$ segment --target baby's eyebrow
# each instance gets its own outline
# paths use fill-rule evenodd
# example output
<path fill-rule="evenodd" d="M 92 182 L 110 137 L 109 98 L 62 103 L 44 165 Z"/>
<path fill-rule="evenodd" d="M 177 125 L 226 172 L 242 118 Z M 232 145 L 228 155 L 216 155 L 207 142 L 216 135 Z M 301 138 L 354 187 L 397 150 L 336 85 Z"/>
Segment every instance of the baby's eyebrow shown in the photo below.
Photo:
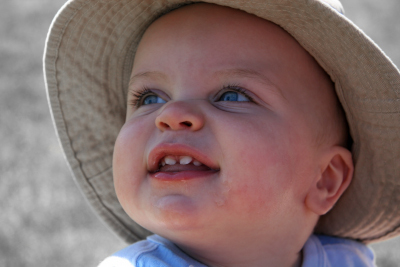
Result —
<path fill-rule="evenodd" d="M 146 72 L 141 72 L 131 76 L 130 79 L 129 83 L 129 87 L 137 80 L 144 79 L 167 80 L 167 76 L 164 73 L 156 71 L 144 71 Z"/>
<path fill-rule="evenodd" d="M 243 68 L 233 68 L 231 69 L 226 69 L 218 71 L 214 74 L 218 77 L 219 76 L 246 78 L 255 79 L 259 82 L 266 85 L 266 88 L 274 93 L 279 95 L 284 98 L 285 97 L 280 88 L 275 85 L 270 79 L 263 74 L 255 70 Z M 168 81 L 168 77 L 165 73 L 157 71 L 144 71 L 131 76 L 128 87 L 130 88 L 132 84 L 141 79 L 148 80 L 160 80 L 164 82 Z"/>

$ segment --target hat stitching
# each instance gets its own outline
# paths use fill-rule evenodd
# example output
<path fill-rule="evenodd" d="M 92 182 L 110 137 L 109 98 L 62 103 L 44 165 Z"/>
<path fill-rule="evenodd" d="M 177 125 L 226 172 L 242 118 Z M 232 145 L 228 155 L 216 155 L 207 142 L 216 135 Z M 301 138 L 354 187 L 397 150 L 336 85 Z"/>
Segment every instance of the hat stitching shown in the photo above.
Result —
<path fill-rule="evenodd" d="M 369 243 L 369 241 L 373 241 L 380 240 L 382 241 L 388 239 L 397 235 L 400 233 L 400 224 L 393 229 L 394 230 L 389 230 L 385 232 L 380 235 L 376 235 L 371 237 L 365 238 L 363 240 L 364 243 Z"/>
<path fill-rule="evenodd" d="M 85 31 L 86 31 L 88 26 L 86 25 L 83 29 L 81 33 L 81 37 L 82 35 Z M 79 41 L 78 46 L 81 45 L 82 45 L 83 42 L 80 37 Z M 88 13 L 92 11 L 94 9 L 92 8 L 91 9 L 85 12 L 86 13 Z M 72 62 L 76 62 L 76 58 L 75 56 L 72 60 Z M 78 76 L 75 77 L 79 78 L 77 77 L 83 77 L 82 76 L 75 72 Z M 87 56 L 87 53 L 85 52 L 84 56 Z M 86 161 L 85 165 L 86 167 L 88 163 Z M 73 63 L 74 66 L 76 66 L 76 63 Z M 82 88 L 82 84 L 81 86 L 77 86 L 81 88 Z M 95 6 L 93 5 L 91 5 L 91 7 Z M 87 50 L 88 49 L 84 50 L 87 51 Z M 84 167 L 83 171 L 85 169 Z M 97 1 L 96 4 L 98 3 Z M 79 25 L 79 20 L 78 23 Z M 90 88 L 92 88 L 91 86 Z M 83 78 L 80 78 L 81 79 Z"/>
<path fill-rule="evenodd" d="M 119 232 L 122 232 L 120 227 L 123 226 L 125 230 L 126 227 L 122 224 L 120 222 L 110 210 L 105 206 L 99 198 L 98 194 L 94 191 L 92 186 L 88 183 L 87 183 L 86 179 L 80 181 L 83 187 L 82 190 L 88 192 L 88 199 L 97 209 L 100 213 L 99 215 L 107 221 L 113 221 L 113 225 L 118 225 L 119 227 L 112 227 Z M 55 106 L 53 101 L 53 120 L 54 122 L 58 121 L 57 126 L 58 124 L 59 131 L 61 131 L 69 137 L 68 128 L 64 120 L 62 119 L 63 127 L 59 128 L 61 122 L 55 118 L 59 117 L 55 113 L 59 113 L 64 119 L 65 117 L 63 111 L 61 108 L 61 104 L 58 100 L 57 110 L 54 110 Z M 60 45 L 62 38 L 58 37 L 58 43 L 54 49 L 52 49 L 55 55 L 52 66 L 56 69 L 55 65 L 58 58 L 58 54 Z M 61 30 L 59 36 L 63 36 L 66 29 L 72 19 L 74 15 L 63 24 L 58 22 L 57 25 Z M 74 156 L 74 158 L 78 163 L 81 166 L 73 168 L 84 177 L 86 176 L 81 171 L 82 167 L 80 161 Z M 77 155 L 71 144 L 69 147 L 74 155 Z M 131 230 L 126 230 L 126 234 L 132 235 Z M 57 76 L 54 71 L 50 71 L 55 74 L 53 79 L 57 80 Z M 114 216 L 103 216 L 108 213 L 113 214 Z M 50 73 L 49 68 L 47 63 L 47 73 Z M 53 30 L 50 34 L 55 34 L 55 27 Z M 97 201 L 101 203 L 100 207 L 97 205 Z M 55 88 L 58 93 L 59 91 L 57 85 Z M 75 13 L 77 13 L 79 9 L 75 9 Z M 67 138 L 70 142 L 71 137 Z M 96 198 L 95 200 L 93 194 L 95 194 Z M 64 150 L 68 147 L 64 146 Z M 63 132 L 62 128 L 66 129 Z M 65 138 L 63 142 L 65 145 Z M 47 81 L 45 85 L 48 85 Z"/>
<path fill-rule="evenodd" d="M 52 107 L 51 111 L 53 115 L 53 122 L 58 126 L 59 131 L 65 128 L 65 132 L 68 136 L 67 126 L 64 120 L 57 122 L 56 117 L 53 113 L 59 113 L 62 118 L 65 117 L 61 108 L 61 104 L 59 98 L 59 87 L 55 85 L 52 89 L 49 85 L 50 81 L 50 76 L 53 80 L 53 84 L 58 84 L 56 69 L 56 63 L 59 57 L 59 48 L 61 44 L 62 38 L 64 34 L 67 27 L 71 21 L 74 15 L 70 16 L 63 24 L 63 20 L 57 20 L 57 18 L 61 17 L 61 10 L 57 13 L 57 17 L 53 21 L 51 26 L 52 30 L 48 33 L 46 45 L 45 50 L 47 53 L 52 55 L 52 57 L 48 56 L 44 57 L 45 65 L 45 84 L 48 90 L 49 103 Z M 56 103 L 53 101 L 49 101 L 52 99 L 51 92 L 57 93 Z M 70 2 L 66 2 L 62 8 L 62 10 L 66 9 Z M 57 38 L 50 43 L 50 38 L 57 34 Z M 74 13 L 78 12 L 78 9 L 74 9 L 69 13 Z M 46 75 L 53 72 L 52 76 Z M 72 138 L 68 138 L 69 142 Z M 55 107 L 58 110 L 54 110 Z M 50 70 L 50 65 L 52 67 Z M 62 126 L 60 125 L 62 122 Z M 59 128 L 61 126 L 62 129 Z M 61 139 L 58 140 L 62 141 Z"/>
<path fill-rule="evenodd" d="M 84 18 L 86 13 L 89 13 L 94 5 L 89 3 L 81 2 L 78 8 L 75 8 L 74 12 L 70 16 L 70 18 L 65 26 L 65 28 L 71 27 L 70 23 L 86 5 L 91 7 L 81 12 L 79 20 L 74 23 L 76 25 L 81 25 L 80 21 Z M 66 128 L 67 132 L 66 133 L 69 137 L 71 150 L 74 152 L 74 158 L 78 161 L 80 165 L 80 169 L 83 171 L 81 158 L 80 160 L 79 158 L 76 149 L 75 149 L 72 141 L 73 139 L 70 135 L 70 131 Z M 67 38 L 65 46 L 68 47 L 74 46 L 69 44 L 73 42 L 70 35 L 68 35 Z M 76 60 L 76 56 L 75 56 L 71 59 L 72 65 L 73 66 L 77 67 Z M 83 28 L 80 37 L 79 35 L 79 40 L 77 44 L 76 43 L 77 48 L 81 42 L 81 36 L 84 29 Z M 64 118 L 64 122 L 68 121 L 64 114 L 63 116 Z M 74 71 L 74 78 L 80 75 L 76 75 L 76 71 Z M 61 99 L 59 97 L 60 103 L 60 108 L 63 106 L 61 102 Z M 74 84 L 79 84 L 79 82 L 75 81 Z M 74 87 L 80 88 L 83 86 L 75 86 Z M 72 2 L 72 4 L 77 3 L 79 4 L 79 2 Z M 64 62 L 63 66 L 68 63 Z M 59 92 L 61 91 L 59 87 L 58 88 Z"/>

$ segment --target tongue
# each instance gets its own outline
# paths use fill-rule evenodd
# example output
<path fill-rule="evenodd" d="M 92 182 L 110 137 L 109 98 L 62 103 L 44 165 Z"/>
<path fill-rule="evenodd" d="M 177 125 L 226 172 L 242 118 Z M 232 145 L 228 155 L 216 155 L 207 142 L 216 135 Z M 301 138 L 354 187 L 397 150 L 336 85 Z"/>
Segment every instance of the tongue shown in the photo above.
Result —
<path fill-rule="evenodd" d="M 176 165 L 167 165 L 160 167 L 159 171 L 162 172 L 172 172 L 191 171 L 207 171 L 211 170 L 210 168 L 204 165 L 198 166 L 196 166 L 192 164 L 183 165 L 179 164 L 174 164 Z"/>

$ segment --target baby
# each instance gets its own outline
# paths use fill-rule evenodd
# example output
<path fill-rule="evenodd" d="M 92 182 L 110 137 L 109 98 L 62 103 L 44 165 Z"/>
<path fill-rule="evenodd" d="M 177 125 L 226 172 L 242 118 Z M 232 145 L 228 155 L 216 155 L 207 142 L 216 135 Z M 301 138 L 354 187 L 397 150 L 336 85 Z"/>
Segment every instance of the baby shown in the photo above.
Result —
<path fill-rule="evenodd" d="M 55 34 L 49 36 L 46 60 L 47 84 L 55 122 L 60 115 L 64 122 L 58 124 L 60 138 L 78 182 L 94 207 L 119 234 L 135 241 L 153 233 L 146 240 L 135 243 L 103 261 L 99 266 L 304 266 L 374 266 L 373 253 L 362 242 L 375 241 L 398 235 L 399 212 L 394 213 L 381 204 L 379 208 L 393 213 L 390 223 L 384 217 L 380 226 L 385 236 L 373 229 L 374 224 L 364 210 L 357 211 L 347 203 L 355 201 L 354 189 L 345 193 L 343 202 L 328 213 L 350 185 L 355 170 L 353 160 L 368 169 L 365 162 L 373 162 L 381 169 L 381 159 L 359 153 L 374 153 L 373 149 L 360 150 L 370 139 L 356 132 L 356 125 L 362 121 L 355 112 L 356 101 L 340 95 L 357 93 L 341 91 L 356 86 L 356 78 L 349 81 L 331 63 L 317 57 L 321 52 L 297 39 L 276 23 L 287 18 L 273 20 L 275 13 L 267 9 L 279 4 L 294 9 L 309 5 L 279 1 L 258 1 L 270 5 L 263 10 L 253 9 L 251 0 L 240 4 L 247 12 L 236 9 L 236 4 L 220 1 L 230 7 L 207 3 L 198 3 L 156 8 L 164 12 L 156 16 L 146 9 L 146 2 L 117 4 L 110 0 L 108 8 L 86 4 L 82 1 L 73 1 L 63 9 L 73 18 L 68 24 L 81 23 L 79 29 L 82 40 L 75 40 L 69 27 L 62 34 L 69 39 L 52 49 Z M 108 30 L 114 17 L 128 17 L 130 5 L 139 11 L 137 16 L 148 17 L 148 25 L 136 26 L 135 39 L 130 41 L 127 20 L 114 21 L 114 32 Z M 125 121 L 115 142 L 113 157 L 113 182 L 110 173 L 110 152 L 107 148 L 121 118 L 122 103 L 127 103 Z M 313 9 L 334 14 L 344 21 L 338 2 L 315 1 Z M 112 46 L 95 33 L 96 29 L 109 39 L 128 36 L 125 46 Z M 114 11 L 104 16 L 103 28 L 90 22 L 101 9 Z M 390 145 L 391 139 L 385 138 L 389 153 L 385 160 L 399 154 L 398 147 Z M 396 68 L 385 58 L 392 77 L 387 76 L 389 83 L 400 77 Z M 51 66 L 55 50 L 68 53 Z M 110 85 L 116 78 L 126 87 L 119 91 Z M 395 136 L 399 126 L 398 113 L 394 125 L 389 136 Z M 341 54 L 330 57 L 339 61 L 352 61 Z M 93 52 L 86 55 L 79 48 L 82 43 Z M 53 29 L 62 26 L 61 18 L 54 22 Z M 80 129 L 70 127 L 78 122 L 86 124 Z M 389 112 L 399 111 L 399 100 Z M 364 156 L 371 160 L 360 163 L 356 161 Z M 108 64 L 119 66 L 114 74 Z M 72 115 L 73 109 L 79 106 L 86 106 Z M 360 228 L 359 216 L 367 226 Z M 392 182 L 399 185 L 398 177 L 392 177 Z M 118 51 L 125 51 L 123 56 L 114 56 Z M 96 45 L 90 43 L 90 38 L 97 38 Z M 113 194 L 112 181 L 120 206 Z M 370 188 L 365 185 L 362 194 L 366 194 Z M 68 61 L 76 63 L 77 68 L 72 68 Z M 369 103 L 357 109 L 371 108 Z M 373 181 L 390 178 L 374 177 Z M 346 220 L 351 213 L 356 219 Z M 77 54 L 71 55 L 73 44 Z M 366 69 L 362 80 L 368 78 Z M 69 136 L 71 141 L 65 141 L 64 136 Z"/>

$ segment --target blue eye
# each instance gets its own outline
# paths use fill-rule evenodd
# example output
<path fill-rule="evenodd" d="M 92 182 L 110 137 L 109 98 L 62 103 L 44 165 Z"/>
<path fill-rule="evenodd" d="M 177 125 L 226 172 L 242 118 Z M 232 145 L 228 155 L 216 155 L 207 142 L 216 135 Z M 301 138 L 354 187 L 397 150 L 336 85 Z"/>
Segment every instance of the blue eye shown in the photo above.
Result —
<path fill-rule="evenodd" d="M 145 105 L 160 103 L 165 103 L 167 102 L 160 97 L 156 95 L 147 95 L 149 96 L 145 96 L 142 101 L 142 104 Z"/>
<path fill-rule="evenodd" d="M 157 94 L 159 93 L 154 92 L 154 90 L 145 87 L 140 90 L 136 91 L 133 91 L 135 90 L 130 91 L 130 98 L 129 105 L 135 108 L 136 109 L 144 105 L 149 105 L 153 104 L 166 103 L 166 101 Z"/>
<path fill-rule="evenodd" d="M 219 97 L 218 101 L 250 101 L 250 99 L 248 97 L 241 93 L 233 91 L 228 91 L 224 93 Z"/>

